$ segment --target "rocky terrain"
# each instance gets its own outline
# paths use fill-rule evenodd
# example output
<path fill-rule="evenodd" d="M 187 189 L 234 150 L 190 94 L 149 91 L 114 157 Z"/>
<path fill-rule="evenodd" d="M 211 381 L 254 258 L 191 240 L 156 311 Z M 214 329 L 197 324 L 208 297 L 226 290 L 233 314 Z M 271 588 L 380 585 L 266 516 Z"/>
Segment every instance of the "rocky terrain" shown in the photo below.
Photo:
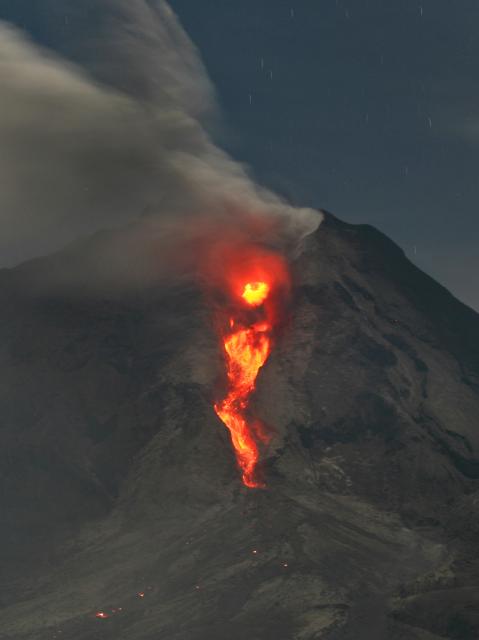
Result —
<path fill-rule="evenodd" d="M 328 214 L 317 232 L 307 239 L 304 251 L 294 264 L 295 298 L 290 321 L 259 378 L 254 404 L 256 414 L 275 431 L 264 465 L 267 490 L 247 490 L 241 483 L 227 433 L 211 406 L 222 368 L 221 355 L 207 306 L 197 288 L 189 284 L 135 286 L 124 292 L 99 285 L 94 294 L 78 284 L 68 290 L 46 284 L 52 273 L 65 273 L 104 240 L 99 236 L 61 253 L 0 272 L 0 509 L 1 515 L 0 636 L 1 640 L 225 640 L 475 640 L 479 635 L 479 317 L 409 262 L 397 246 L 372 227 L 347 225 Z"/>

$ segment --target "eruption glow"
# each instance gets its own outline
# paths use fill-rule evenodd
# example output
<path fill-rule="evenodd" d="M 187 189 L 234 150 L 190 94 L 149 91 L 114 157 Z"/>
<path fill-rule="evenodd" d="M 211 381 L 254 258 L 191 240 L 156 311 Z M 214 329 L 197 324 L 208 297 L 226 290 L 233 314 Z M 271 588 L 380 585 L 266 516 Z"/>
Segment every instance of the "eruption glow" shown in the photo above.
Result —
<path fill-rule="evenodd" d="M 237 461 L 242 473 L 243 482 L 247 487 L 254 488 L 264 486 L 257 476 L 257 467 L 260 457 L 259 443 L 267 444 L 269 438 L 263 425 L 256 420 L 251 419 L 248 411 L 251 395 L 255 389 L 258 373 L 270 355 L 276 331 L 282 319 L 290 290 L 290 279 L 286 263 L 279 254 L 250 244 L 221 255 L 223 278 L 218 286 L 227 294 L 225 302 L 217 311 L 226 367 L 227 391 L 225 397 L 213 405 L 217 414 L 229 430 Z"/>
<path fill-rule="evenodd" d="M 254 283 L 247 283 L 242 294 L 243 299 L 252 306 L 259 306 L 265 301 L 269 294 L 270 288 L 268 284 L 264 282 L 256 282 Z"/>

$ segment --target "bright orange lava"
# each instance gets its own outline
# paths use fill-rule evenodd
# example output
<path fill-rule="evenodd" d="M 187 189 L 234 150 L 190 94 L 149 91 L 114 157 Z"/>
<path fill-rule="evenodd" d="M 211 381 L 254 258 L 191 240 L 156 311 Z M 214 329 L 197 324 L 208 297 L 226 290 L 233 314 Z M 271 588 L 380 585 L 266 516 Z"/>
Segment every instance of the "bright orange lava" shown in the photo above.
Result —
<path fill-rule="evenodd" d="M 269 295 L 270 289 L 269 285 L 265 282 L 255 282 L 253 283 L 247 283 L 242 294 L 242 298 L 249 304 L 253 306 L 258 306 L 262 304 L 266 299 Z"/>
<path fill-rule="evenodd" d="M 250 488 L 262 486 L 255 478 L 255 468 L 259 459 L 258 447 L 243 412 L 248 408 L 249 397 L 254 389 L 259 369 L 263 366 L 271 351 L 271 326 L 268 322 L 257 323 L 247 327 L 235 328 L 235 320 L 231 318 L 231 333 L 225 336 L 224 345 L 229 385 L 229 391 L 226 397 L 219 403 L 215 404 L 215 410 L 230 432 L 238 463 L 243 473 L 243 483 Z M 246 297 L 247 291 L 253 291 L 252 284 L 247 283 L 242 296 L 252 307 L 262 304 L 254 295 L 252 299 Z M 253 283 L 261 286 L 262 291 L 270 289 L 266 283 Z"/>

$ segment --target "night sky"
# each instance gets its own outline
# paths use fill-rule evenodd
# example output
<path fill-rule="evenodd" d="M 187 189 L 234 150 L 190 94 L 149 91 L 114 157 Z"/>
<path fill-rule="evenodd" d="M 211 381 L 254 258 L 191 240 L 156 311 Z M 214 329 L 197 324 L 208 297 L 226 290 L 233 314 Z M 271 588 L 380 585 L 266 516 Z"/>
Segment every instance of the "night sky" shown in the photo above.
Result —
<path fill-rule="evenodd" d="M 300 0 L 172 0 L 170 4 L 199 50 L 217 92 L 223 118 L 212 129 L 216 141 L 251 168 L 257 180 L 279 192 L 295 204 L 327 209 L 346 221 L 376 225 L 402 246 L 410 258 L 464 301 L 479 310 L 479 295 L 476 275 L 479 269 L 477 152 L 479 147 L 479 6 L 476 0 Z M 31 0 L 0 0 L 0 19 L 11 20 L 34 36 L 35 40 L 64 52 L 68 29 L 62 22 L 50 23 L 40 4 Z M 80 6 L 75 13 L 87 35 L 95 12 L 82 16 Z"/>
<path fill-rule="evenodd" d="M 229 129 L 224 140 L 235 156 L 252 165 L 258 178 L 297 202 L 325 208 L 346 221 L 374 224 L 400 244 L 413 261 L 453 291 L 459 298 L 479 309 L 477 275 L 479 271 L 478 168 L 479 132 L 479 4 L 474 0 L 400 0 L 248 0 L 240 2 L 233 0 L 172 0 L 172 5 L 201 53 L 218 92 Z"/>

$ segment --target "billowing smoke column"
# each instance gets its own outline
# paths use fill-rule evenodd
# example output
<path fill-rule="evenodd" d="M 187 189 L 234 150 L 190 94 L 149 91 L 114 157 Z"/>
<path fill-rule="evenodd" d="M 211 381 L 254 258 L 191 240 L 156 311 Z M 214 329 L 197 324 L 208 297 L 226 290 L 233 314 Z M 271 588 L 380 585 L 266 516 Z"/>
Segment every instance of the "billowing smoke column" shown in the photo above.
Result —
<path fill-rule="evenodd" d="M 216 401 L 214 407 L 217 414 L 229 430 L 243 482 L 249 489 L 265 486 L 258 476 L 257 466 L 260 458 L 260 446 L 268 442 L 269 436 L 263 424 L 252 416 L 249 407 L 250 398 L 255 389 L 258 373 L 270 355 L 278 330 L 284 322 L 291 289 L 291 282 L 287 263 L 281 255 L 267 248 L 251 244 L 232 246 L 226 245 L 216 248 L 214 264 L 222 266 L 221 277 L 216 279 L 217 291 L 215 309 L 217 327 L 221 340 L 226 367 L 226 394 Z"/>
<path fill-rule="evenodd" d="M 51 252 L 72 241 L 104 229 L 117 231 L 95 239 L 96 246 L 74 260 L 69 270 L 51 269 L 51 284 L 69 289 L 78 285 L 82 291 L 122 290 L 190 276 L 194 279 L 199 270 L 196 258 L 219 237 L 235 235 L 278 246 L 291 254 L 321 222 L 317 213 L 307 208 L 295 208 L 253 181 L 247 168 L 230 157 L 210 136 L 218 110 L 213 87 L 198 52 L 167 3 L 161 0 L 45 0 L 42 4 L 49 32 L 63 34 L 68 16 L 68 37 L 46 38 L 55 51 L 48 50 L 29 39 L 28 34 L 0 20 L 0 132 L 2 188 L 0 194 L 0 266 Z M 9 9 L 0 9 L 0 16 L 16 17 L 17 23 L 38 36 L 36 11 L 15 10 L 14 2 Z M 84 21 L 87 14 L 95 15 L 95 20 Z"/>
<path fill-rule="evenodd" d="M 110 229 L 75 245 L 68 269 L 56 267 L 55 258 L 48 261 L 44 271 L 35 272 L 35 285 L 102 297 L 180 282 L 200 280 L 210 292 L 225 362 L 225 387 L 213 406 L 228 429 L 245 486 L 261 487 L 258 470 L 261 448 L 268 440 L 266 428 L 252 416 L 250 402 L 261 367 L 265 364 L 285 317 L 291 289 L 288 265 L 282 255 L 296 256 L 304 238 L 317 229 L 322 217 L 309 208 L 295 208 L 253 181 L 247 169 L 215 144 L 209 133 L 217 110 L 214 91 L 198 53 L 166 1 L 158 0 L 44 0 L 47 22 L 62 32 L 68 15 L 68 38 L 59 37 L 54 52 L 37 45 L 26 34 L 0 20 L 0 132 L 2 188 L 0 192 L 0 256 L 10 264 L 60 248 L 67 242 L 100 230 Z M 85 23 L 85 11 L 96 18 Z M 38 25 L 34 19 L 30 30 L 36 34 Z M 24 11 L 16 19 L 24 27 Z M 204 270 L 205 254 L 210 262 Z"/>

